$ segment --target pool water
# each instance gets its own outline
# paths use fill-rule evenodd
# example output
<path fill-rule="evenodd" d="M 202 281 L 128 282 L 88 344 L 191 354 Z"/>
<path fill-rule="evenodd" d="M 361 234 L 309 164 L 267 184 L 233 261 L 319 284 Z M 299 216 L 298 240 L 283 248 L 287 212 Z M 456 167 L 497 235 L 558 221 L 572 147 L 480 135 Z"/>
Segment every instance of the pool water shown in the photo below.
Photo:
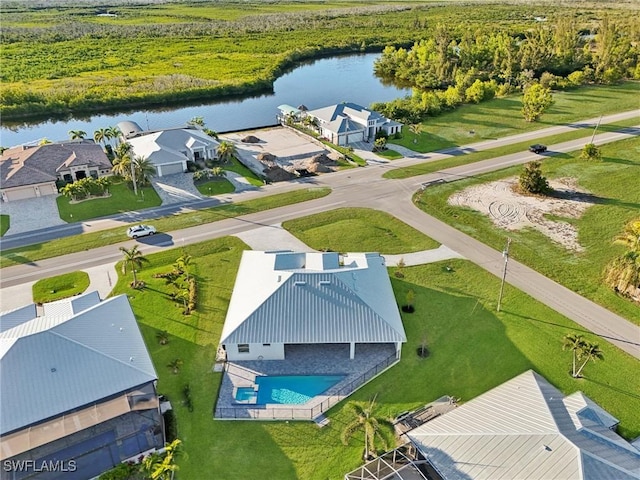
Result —
<path fill-rule="evenodd" d="M 243 402 L 247 402 L 255 398 L 256 393 L 255 392 L 253 388 L 254 387 L 239 387 L 236 392 L 235 399 L 238 401 Z"/>
<path fill-rule="evenodd" d="M 323 376 L 257 376 L 255 382 L 259 386 L 258 393 L 257 404 L 301 404 L 305 403 L 314 397 L 323 393 L 346 377 L 343 375 L 325 375 Z"/>

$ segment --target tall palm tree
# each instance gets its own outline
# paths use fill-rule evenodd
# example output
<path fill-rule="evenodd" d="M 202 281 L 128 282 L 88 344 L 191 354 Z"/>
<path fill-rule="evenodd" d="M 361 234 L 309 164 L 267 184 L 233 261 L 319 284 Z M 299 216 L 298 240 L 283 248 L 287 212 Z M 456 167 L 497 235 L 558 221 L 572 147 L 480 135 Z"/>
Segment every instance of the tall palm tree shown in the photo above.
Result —
<path fill-rule="evenodd" d="M 119 143 L 120 137 L 121 137 L 121 133 L 120 129 L 116 126 L 110 126 L 106 128 L 106 129 L 108 133 L 108 137 L 107 137 L 109 140 L 114 139 L 116 140 L 116 147 Z"/>
<path fill-rule="evenodd" d="M 95 142 L 102 144 L 105 149 L 106 147 L 106 142 L 108 138 L 108 134 L 107 129 L 103 128 L 99 128 L 101 129 L 95 130 L 94 135 L 93 137 Z"/>
<path fill-rule="evenodd" d="M 228 141 L 222 141 L 218 147 L 217 152 L 218 157 L 221 162 L 226 163 L 230 161 L 232 157 L 233 157 L 237 154 L 237 150 L 235 145 Z"/>
<path fill-rule="evenodd" d="M 347 445 L 350 439 L 356 432 L 360 431 L 364 432 L 365 442 L 364 459 L 368 461 L 371 450 L 375 450 L 375 444 L 376 440 L 380 441 L 386 450 L 388 447 L 388 443 L 382 432 L 382 424 L 388 422 L 377 419 L 374 414 L 375 405 L 375 396 L 369 403 L 364 406 L 358 403 L 350 402 L 347 406 L 355 417 L 353 421 L 347 424 L 342 431 L 341 438 L 343 444 Z"/>
<path fill-rule="evenodd" d="M 420 123 L 416 123 L 409 126 L 409 130 L 417 137 L 422 133 L 423 129 L 423 125 Z M 419 139 L 415 138 L 414 137 L 413 142 L 413 143 L 417 143 Z"/>
<path fill-rule="evenodd" d="M 128 154 L 119 158 L 118 155 L 114 160 L 112 171 L 115 175 L 119 176 L 126 180 L 131 180 L 131 159 Z"/>
<path fill-rule="evenodd" d="M 85 138 L 87 134 L 85 131 L 81 130 L 71 130 L 68 132 L 71 140 L 79 139 L 83 139 Z"/>
<path fill-rule="evenodd" d="M 572 370 L 572 376 L 575 377 L 577 376 L 576 369 L 576 362 L 580 355 L 585 344 L 584 336 L 580 335 L 572 334 L 568 334 L 564 336 L 563 350 L 571 350 L 573 355 Z"/>
<path fill-rule="evenodd" d="M 136 269 L 141 268 L 143 264 L 149 262 L 138 249 L 138 245 L 134 245 L 130 250 L 124 247 L 120 247 L 119 249 L 123 254 L 122 274 L 126 274 L 127 270 L 127 266 L 131 268 L 133 275 L 133 288 L 137 288 L 138 284 L 136 272 Z"/>
<path fill-rule="evenodd" d="M 152 162 L 148 158 L 141 156 L 135 156 L 132 161 L 135 174 L 135 178 L 139 183 L 141 185 L 146 185 L 149 183 L 150 177 L 156 173 L 156 169 Z"/>
<path fill-rule="evenodd" d="M 189 268 L 192 264 L 192 256 L 184 252 L 176 261 L 175 266 L 180 270 L 185 273 L 186 279 L 189 280 Z"/>
<path fill-rule="evenodd" d="M 598 344 L 587 342 L 586 341 L 581 351 L 581 359 L 584 359 L 584 361 L 576 373 L 575 377 L 580 377 L 582 371 L 585 366 L 589 361 L 604 360 L 604 356 L 602 351 L 600 349 Z"/>

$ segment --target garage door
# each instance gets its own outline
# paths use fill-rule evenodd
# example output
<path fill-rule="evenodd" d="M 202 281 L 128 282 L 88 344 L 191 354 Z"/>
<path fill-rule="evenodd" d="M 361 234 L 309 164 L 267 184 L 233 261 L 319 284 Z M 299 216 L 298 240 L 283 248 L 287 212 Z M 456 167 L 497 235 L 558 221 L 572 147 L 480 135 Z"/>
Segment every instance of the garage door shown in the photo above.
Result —
<path fill-rule="evenodd" d="M 35 198 L 36 194 L 33 187 L 26 187 L 22 188 L 18 188 L 5 191 L 7 200 L 12 201 L 20 200 L 30 198 Z"/>
<path fill-rule="evenodd" d="M 167 164 L 161 165 L 158 172 L 159 176 L 163 176 L 180 173 L 183 173 L 184 169 L 183 168 L 183 164 L 181 163 L 177 163 L 173 164 Z"/>

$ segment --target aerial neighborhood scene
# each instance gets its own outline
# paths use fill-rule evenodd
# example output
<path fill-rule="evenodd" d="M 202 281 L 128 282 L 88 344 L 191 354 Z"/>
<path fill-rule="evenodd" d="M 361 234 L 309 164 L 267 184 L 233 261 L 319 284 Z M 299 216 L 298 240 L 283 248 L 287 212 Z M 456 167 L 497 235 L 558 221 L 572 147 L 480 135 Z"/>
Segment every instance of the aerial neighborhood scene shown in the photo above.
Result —
<path fill-rule="evenodd" d="M 0 480 L 640 480 L 640 0 L 8 0 L 1 2 L 0 179 Z"/>

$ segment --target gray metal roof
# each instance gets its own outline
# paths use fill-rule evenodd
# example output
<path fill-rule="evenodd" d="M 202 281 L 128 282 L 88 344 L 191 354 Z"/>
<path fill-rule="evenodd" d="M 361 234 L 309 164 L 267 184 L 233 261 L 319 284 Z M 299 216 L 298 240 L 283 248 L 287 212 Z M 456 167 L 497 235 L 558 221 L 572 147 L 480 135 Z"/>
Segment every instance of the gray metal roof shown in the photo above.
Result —
<path fill-rule="evenodd" d="M 94 403 L 134 387 L 156 380 L 157 376 L 126 296 L 122 295 L 107 300 L 69 316 L 53 317 L 37 317 L 0 333 L 1 352 L 0 363 L 0 434 L 6 434 L 86 405 Z M 82 303 L 75 298 L 76 306 Z"/>
<path fill-rule="evenodd" d="M 243 255 L 222 334 L 221 344 L 248 343 L 376 343 L 405 342 L 406 338 L 384 261 L 378 254 L 345 254 L 343 266 L 337 265 L 335 253 L 307 253 L 246 251 Z"/>
<path fill-rule="evenodd" d="M 407 433 L 408 437 L 430 461 L 446 480 L 504 479 L 535 480 L 571 479 L 582 480 L 613 480 L 640 477 L 640 452 L 610 429 L 616 420 L 582 394 L 566 397 L 537 373 L 528 371 L 459 407 Z"/>
<path fill-rule="evenodd" d="M 112 166 L 100 145 L 86 141 L 84 142 L 52 143 L 33 147 L 16 147 L 5 150 L 0 158 L 0 179 L 2 188 L 8 188 L 56 181 L 58 170 L 74 165 L 85 165 L 89 168 L 94 168 L 102 170 L 110 170 Z"/>

